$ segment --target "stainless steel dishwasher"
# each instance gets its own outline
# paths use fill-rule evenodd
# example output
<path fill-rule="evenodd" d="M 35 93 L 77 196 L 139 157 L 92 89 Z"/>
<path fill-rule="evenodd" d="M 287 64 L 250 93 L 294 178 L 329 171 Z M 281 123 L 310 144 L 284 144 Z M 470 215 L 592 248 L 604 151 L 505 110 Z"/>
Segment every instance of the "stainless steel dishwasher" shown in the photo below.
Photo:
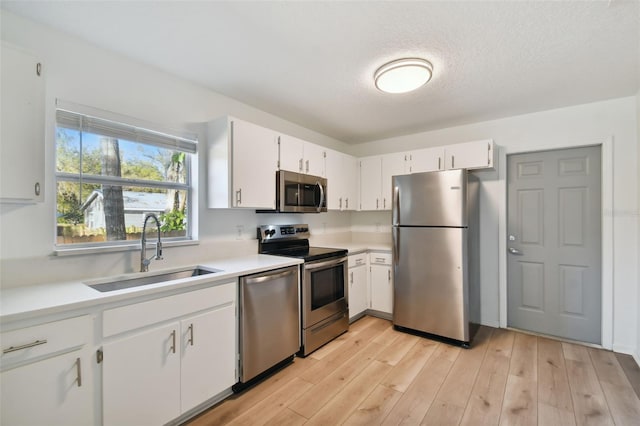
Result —
<path fill-rule="evenodd" d="M 239 382 L 234 388 L 235 392 L 241 390 L 276 369 L 291 361 L 300 348 L 300 327 L 299 266 L 288 267 L 240 277 L 240 338 L 239 342 L 240 354 L 240 367 Z"/>

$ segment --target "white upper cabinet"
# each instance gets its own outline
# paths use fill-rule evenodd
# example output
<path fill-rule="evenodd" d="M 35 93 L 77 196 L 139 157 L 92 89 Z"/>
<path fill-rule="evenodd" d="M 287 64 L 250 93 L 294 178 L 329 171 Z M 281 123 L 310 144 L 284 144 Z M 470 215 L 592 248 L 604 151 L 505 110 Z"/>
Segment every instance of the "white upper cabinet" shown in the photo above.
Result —
<path fill-rule="evenodd" d="M 408 154 L 408 173 L 417 173 L 444 170 L 445 168 L 445 151 L 444 147 L 437 147 L 433 148 L 427 148 L 414 151 Z"/>
<path fill-rule="evenodd" d="M 372 157 L 364 157 L 359 160 L 360 176 L 360 210 L 366 211 L 369 210 L 379 210 L 381 205 L 382 179 L 382 158 L 378 156 Z"/>
<path fill-rule="evenodd" d="M 452 145 L 445 147 L 445 157 L 446 169 L 481 169 L 494 167 L 494 142 L 491 140 L 485 140 L 481 141 L 476 141 Z"/>
<path fill-rule="evenodd" d="M 490 139 L 423 149 L 408 152 L 408 168 L 407 173 L 417 173 L 444 170 L 459 169 L 482 169 L 494 167 L 494 142 Z"/>
<path fill-rule="evenodd" d="M 208 131 L 209 146 L 208 151 L 208 208 L 232 208 L 275 209 L 275 175 L 278 165 L 278 157 L 277 132 L 242 120 L 229 117 L 224 117 L 209 123 Z"/>
<path fill-rule="evenodd" d="M 334 150 L 326 149 L 326 177 L 328 181 L 327 198 L 327 208 L 330 210 L 356 210 L 358 207 L 358 201 L 357 197 L 358 189 L 358 160 L 354 157 Z"/>
<path fill-rule="evenodd" d="M 405 174 L 405 153 L 394 153 L 381 156 L 360 158 L 360 210 L 391 210 L 392 206 L 392 189 L 391 184 L 392 176 Z"/>
<path fill-rule="evenodd" d="M 382 170 L 381 203 L 380 209 L 385 210 L 392 210 L 392 176 L 401 175 L 408 173 L 405 169 L 406 163 L 405 158 L 409 158 L 405 153 L 395 153 L 382 156 Z"/>
<path fill-rule="evenodd" d="M 1 49 L 1 102 L 0 179 L 0 202 L 19 203 L 31 203 L 44 201 L 44 149 L 45 145 L 44 116 L 45 105 L 44 103 L 45 89 L 41 63 L 34 57 L 3 42 Z"/>
<path fill-rule="evenodd" d="M 326 148 L 288 135 L 281 134 L 279 137 L 279 151 L 280 169 L 317 176 L 326 177 L 325 166 L 325 154 Z"/>

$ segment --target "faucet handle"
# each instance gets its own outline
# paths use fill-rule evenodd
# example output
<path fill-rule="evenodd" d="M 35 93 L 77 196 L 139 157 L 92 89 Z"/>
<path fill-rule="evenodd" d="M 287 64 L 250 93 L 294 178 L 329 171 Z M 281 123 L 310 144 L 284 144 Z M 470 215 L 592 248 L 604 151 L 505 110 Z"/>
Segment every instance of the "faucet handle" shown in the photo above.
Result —
<path fill-rule="evenodd" d="M 156 245 L 156 254 L 155 259 L 157 260 L 161 260 L 163 259 L 162 254 L 162 242 L 160 241 L 158 241 Z"/>

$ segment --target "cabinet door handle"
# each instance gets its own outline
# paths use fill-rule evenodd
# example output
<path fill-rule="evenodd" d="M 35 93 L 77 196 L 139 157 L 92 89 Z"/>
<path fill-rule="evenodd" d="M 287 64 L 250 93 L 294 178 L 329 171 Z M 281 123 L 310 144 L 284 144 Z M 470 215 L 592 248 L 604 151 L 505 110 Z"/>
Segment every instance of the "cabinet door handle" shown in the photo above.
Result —
<path fill-rule="evenodd" d="M 383 209 L 386 209 L 386 196 L 383 200 Z"/>
<path fill-rule="evenodd" d="M 342 198 L 339 198 L 339 208 L 342 209 Z"/>
<path fill-rule="evenodd" d="M 77 377 L 76 379 L 77 387 L 81 387 L 82 385 L 81 363 L 81 360 L 82 359 L 78 358 L 76 360 L 76 367 Z"/>
<path fill-rule="evenodd" d="M 389 268 L 388 273 L 388 280 L 390 283 L 391 279 L 391 271 Z"/>
<path fill-rule="evenodd" d="M 47 342 L 46 338 L 42 340 L 37 340 L 33 342 L 18 346 L 12 346 L 8 348 L 3 350 L 3 354 L 5 354 L 25 349 L 41 345 L 48 343 Z"/>
<path fill-rule="evenodd" d="M 455 158 L 453 154 L 451 158 L 451 167 L 454 168 L 454 162 Z"/>
<path fill-rule="evenodd" d="M 438 159 L 438 170 L 441 170 L 441 162 L 442 158 L 440 156 Z"/>
<path fill-rule="evenodd" d="M 347 197 L 345 200 L 345 208 L 348 209 L 349 207 L 348 203 L 349 199 Z"/>
<path fill-rule="evenodd" d="M 309 160 L 306 160 L 305 164 L 306 162 L 305 170 L 307 174 L 309 171 Z"/>
<path fill-rule="evenodd" d="M 176 330 L 173 330 L 171 334 L 172 344 L 171 343 L 170 351 L 175 354 L 176 352 Z"/>
<path fill-rule="evenodd" d="M 350 282 L 353 286 L 353 272 L 351 272 L 350 275 Z"/>
<path fill-rule="evenodd" d="M 236 205 L 240 205 L 241 203 L 241 189 L 240 189 L 236 191 Z"/>
<path fill-rule="evenodd" d="M 379 207 L 379 200 L 377 197 L 376 202 L 376 209 L 380 208 Z"/>
<path fill-rule="evenodd" d="M 302 172 L 303 168 L 303 160 L 301 157 L 299 160 L 299 171 Z"/>
<path fill-rule="evenodd" d="M 189 334 L 189 338 L 187 343 L 191 345 L 192 346 L 194 346 L 194 328 L 193 324 L 190 324 L 188 328 Z"/>

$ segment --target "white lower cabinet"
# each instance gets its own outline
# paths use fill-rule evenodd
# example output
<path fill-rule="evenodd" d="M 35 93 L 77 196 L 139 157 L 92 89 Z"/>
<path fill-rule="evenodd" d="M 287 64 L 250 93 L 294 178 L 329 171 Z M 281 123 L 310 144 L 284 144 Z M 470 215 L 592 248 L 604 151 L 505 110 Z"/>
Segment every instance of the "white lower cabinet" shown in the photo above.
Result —
<path fill-rule="evenodd" d="M 391 263 L 391 255 L 387 253 L 370 253 L 370 290 L 371 298 L 370 309 L 384 313 L 392 314 L 393 308 L 393 281 Z"/>
<path fill-rule="evenodd" d="M 237 285 L 235 281 L 213 287 L 116 308 L 104 312 L 104 334 L 117 333 L 103 344 L 103 425 L 155 425 L 167 423 L 226 390 L 236 383 L 236 338 L 237 328 L 236 315 Z M 123 329 L 122 324 L 131 323 L 133 327 L 145 325 L 140 331 Z M 161 324 L 147 324 L 150 317 Z M 126 332 L 125 337 L 118 337 L 122 332 Z"/>
<path fill-rule="evenodd" d="M 351 255 L 348 260 L 349 266 L 348 272 L 349 286 L 349 319 L 351 320 L 357 317 L 365 311 L 368 307 L 368 285 L 366 263 L 366 253 L 358 255 Z"/>
<path fill-rule="evenodd" d="M 175 322 L 103 345 L 104 358 L 103 363 L 103 417 L 105 425 L 157 425 L 164 424 L 180 415 L 180 382 L 179 323 Z"/>
<path fill-rule="evenodd" d="M 2 333 L 2 373 L 0 373 L 0 396 L 1 400 L 0 415 L 0 425 L 87 425 L 96 423 L 94 402 L 93 353 L 90 347 L 92 321 L 87 315 Z"/>
<path fill-rule="evenodd" d="M 235 306 L 227 306 L 185 319 L 181 321 L 182 338 L 181 363 L 181 409 L 184 413 L 236 383 L 236 373 L 235 369 L 236 355 L 235 347 L 236 337 L 235 318 Z"/>

